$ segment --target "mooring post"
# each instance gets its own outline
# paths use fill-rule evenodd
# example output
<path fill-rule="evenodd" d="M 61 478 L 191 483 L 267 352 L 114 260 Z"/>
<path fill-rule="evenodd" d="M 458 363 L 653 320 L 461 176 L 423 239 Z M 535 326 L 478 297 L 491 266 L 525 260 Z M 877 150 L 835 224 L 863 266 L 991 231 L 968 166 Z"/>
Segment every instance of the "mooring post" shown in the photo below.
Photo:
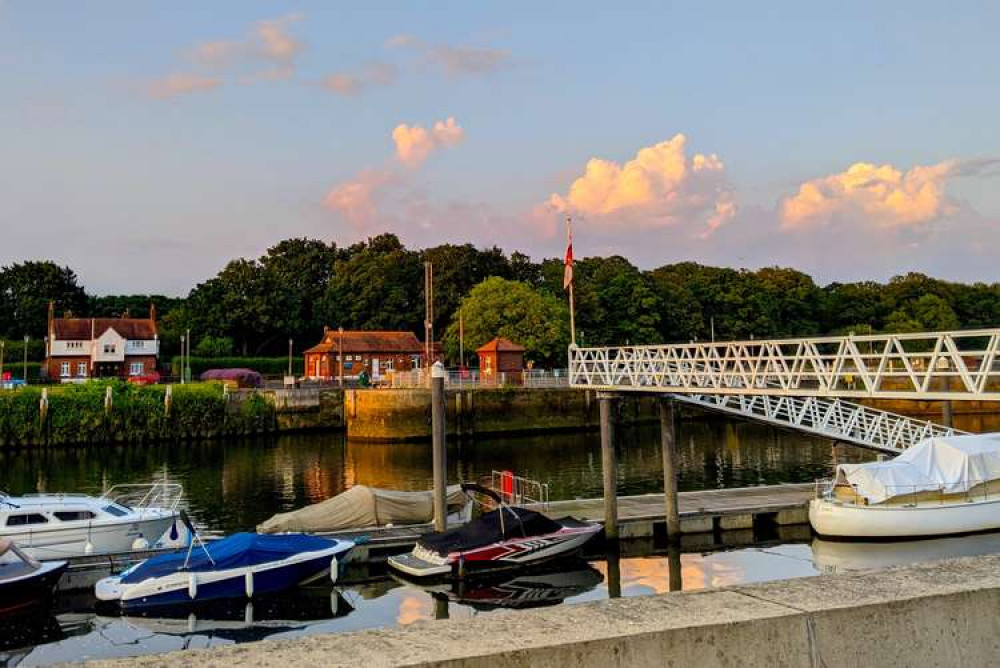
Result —
<path fill-rule="evenodd" d="M 433 478 L 434 489 L 433 500 L 435 531 L 442 531 L 446 530 L 447 508 L 446 503 L 447 471 L 445 437 L 445 397 L 444 384 L 446 371 L 444 365 L 439 361 L 434 363 L 431 370 L 431 391 Z"/>
<path fill-rule="evenodd" d="M 676 426 L 675 403 L 671 398 L 662 398 L 659 404 L 663 469 L 665 508 L 667 532 L 667 538 L 670 543 L 678 543 L 681 533 L 678 503 L 678 486 L 676 466 Z"/>
<path fill-rule="evenodd" d="M 610 543 L 616 543 L 619 537 L 617 503 L 617 464 L 614 440 L 613 409 L 619 398 L 615 395 L 601 392 L 598 396 L 599 406 L 602 461 L 605 526 L 605 538 Z"/>
<path fill-rule="evenodd" d="M 675 543 L 668 546 L 668 589 L 670 592 L 681 591 L 683 586 L 682 573 L 681 553 L 679 544 Z"/>
<path fill-rule="evenodd" d="M 617 550 L 609 550 L 606 555 L 607 579 L 608 597 L 612 599 L 621 598 L 621 582 L 620 555 Z"/>

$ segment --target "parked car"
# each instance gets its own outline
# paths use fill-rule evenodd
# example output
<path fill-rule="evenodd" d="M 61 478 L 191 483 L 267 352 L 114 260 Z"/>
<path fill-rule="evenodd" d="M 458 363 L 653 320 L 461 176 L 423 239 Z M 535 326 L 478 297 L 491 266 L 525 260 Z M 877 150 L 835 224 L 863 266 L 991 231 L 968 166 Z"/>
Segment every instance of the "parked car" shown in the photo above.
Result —
<path fill-rule="evenodd" d="M 130 376 L 127 382 L 142 385 L 151 384 L 155 384 L 159 383 L 161 378 L 160 374 L 154 371 L 154 372 L 147 374 L 135 376 Z"/>

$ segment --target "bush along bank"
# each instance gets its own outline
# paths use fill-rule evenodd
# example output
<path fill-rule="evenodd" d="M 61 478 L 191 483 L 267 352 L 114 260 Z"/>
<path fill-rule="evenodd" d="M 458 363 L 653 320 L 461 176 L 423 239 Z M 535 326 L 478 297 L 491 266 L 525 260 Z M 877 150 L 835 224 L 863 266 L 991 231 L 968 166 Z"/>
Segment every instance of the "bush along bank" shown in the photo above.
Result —
<path fill-rule="evenodd" d="M 94 444 L 110 442 L 139 443 L 163 440 L 186 440 L 261 433 L 277 429 L 275 407 L 259 394 L 228 395 L 220 383 L 165 386 L 138 386 L 118 381 L 53 387 L 44 392 L 41 388 L 30 387 L 12 391 L 0 391 L 0 446 Z"/>

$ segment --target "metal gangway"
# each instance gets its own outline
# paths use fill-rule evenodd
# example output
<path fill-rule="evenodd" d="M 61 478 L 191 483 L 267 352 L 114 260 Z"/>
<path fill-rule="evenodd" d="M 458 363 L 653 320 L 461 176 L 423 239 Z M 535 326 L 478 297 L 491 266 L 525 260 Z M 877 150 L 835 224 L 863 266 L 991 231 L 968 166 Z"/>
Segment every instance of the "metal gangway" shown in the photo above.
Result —
<path fill-rule="evenodd" d="M 1000 400 L 1000 371 L 996 368 L 1000 329 L 968 331 L 747 341 L 594 348 L 570 348 L 570 386 L 613 392 L 632 391 L 669 394 L 682 402 L 895 454 L 928 437 L 965 433 L 952 428 L 846 401 L 851 398 L 942 400 Z"/>
<path fill-rule="evenodd" d="M 676 394 L 763 394 L 783 396 L 941 400 L 1000 400 L 1000 369 L 996 368 L 1000 328 L 965 331 L 723 342 L 614 347 L 570 348 L 570 383 L 573 387 L 615 391 L 666 392 Z"/>

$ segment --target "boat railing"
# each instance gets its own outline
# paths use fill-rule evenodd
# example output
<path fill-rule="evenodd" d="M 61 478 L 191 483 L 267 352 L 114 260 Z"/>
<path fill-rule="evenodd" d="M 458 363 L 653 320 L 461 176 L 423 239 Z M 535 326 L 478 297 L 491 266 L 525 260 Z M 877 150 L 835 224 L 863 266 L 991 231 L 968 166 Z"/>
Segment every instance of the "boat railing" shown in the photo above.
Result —
<path fill-rule="evenodd" d="M 519 506 L 532 505 L 540 506 L 543 510 L 548 508 L 549 500 L 549 485 L 541 482 L 524 477 L 515 475 L 510 471 L 495 471 L 491 471 L 490 488 L 498 493 L 506 504 Z"/>
<path fill-rule="evenodd" d="M 920 507 L 949 505 L 996 500 L 1000 500 L 1000 480 L 994 479 L 963 481 L 959 483 L 943 484 L 933 487 L 925 485 L 884 485 L 885 492 L 883 501 L 875 502 L 861 492 L 856 484 L 837 483 L 832 479 L 815 480 L 814 498 L 841 505 L 854 506 L 887 506 Z M 998 486 L 994 489 L 990 490 L 993 483 Z"/>
<path fill-rule="evenodd" d="M 127 483 L 114 485 L 102 494 L 101 498 L 138 510 L 149 508 L 159 508 L 176 511 L 183 497 L 183 486 L 178 483 L 156 482 L 154 483 Z"/>

